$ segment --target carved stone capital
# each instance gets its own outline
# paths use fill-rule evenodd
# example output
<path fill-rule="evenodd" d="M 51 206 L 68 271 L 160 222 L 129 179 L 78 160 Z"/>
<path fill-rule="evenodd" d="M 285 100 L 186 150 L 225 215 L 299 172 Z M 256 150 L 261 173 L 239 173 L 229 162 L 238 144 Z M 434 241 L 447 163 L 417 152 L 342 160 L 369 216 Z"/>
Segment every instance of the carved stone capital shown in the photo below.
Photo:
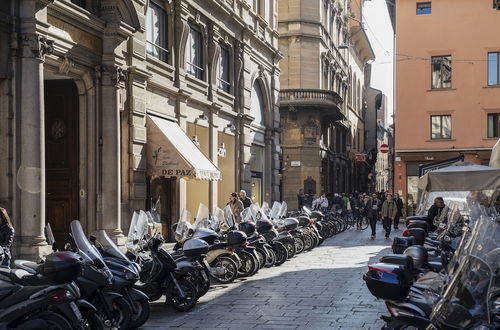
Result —
<path fill-rule="evenodd" d="M 37 34 L 21 34 L 20 36 L 21 56 L 27 58 L 36 58 L 43 61 L 46 55 L 52 54 L 54 49 L 53 46 L 54 40 L 49 40 L 45 37 Z"/>
<path fill-rule="evenodd" d="M 127 80 L 128 72 L 127 70 L 128 69 L 113 65 L 102 65 L 102 74 L 103 84 L 108 85 L 113 85 L 119 87 L 123 87 Z"/>

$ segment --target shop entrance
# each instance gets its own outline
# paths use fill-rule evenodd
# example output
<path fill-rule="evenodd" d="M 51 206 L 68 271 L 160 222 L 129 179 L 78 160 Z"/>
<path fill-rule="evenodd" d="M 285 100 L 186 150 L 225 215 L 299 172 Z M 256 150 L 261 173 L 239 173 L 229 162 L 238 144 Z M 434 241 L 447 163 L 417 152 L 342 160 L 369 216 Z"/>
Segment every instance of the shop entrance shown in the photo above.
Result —
<path fill-rule="evenodd" d="M 156 208 L 160 218 L 162 226 L 162 235 L 168 240 L 173 238 L 171 230 L 172 224 L 177 222 L 179 219 L 174 219 L 175 215 L 175 209 L 176 201 L 175 203 L 176 189 L 176 177 L 167 178 L 161 177 L 157 177 L 148 180 L 148 188 L 147 205 L 146 209 L 150 210 Z"/>
<path fill-rule="evenodd" d="M 62 248 L 67 239 L 70 228 L 70 222 L 79 218 L 79 201 L 78 197 L 79 181 L 78 163 L 79 159 L 79 145 L 78 141 L 79 133 L 79 127 L 78 94 L 76 86 L 72 80 L 51 80 L 45 82 L 45 146 L 46 186 L 46 221 L 51 225 L 58 247 Z"/>

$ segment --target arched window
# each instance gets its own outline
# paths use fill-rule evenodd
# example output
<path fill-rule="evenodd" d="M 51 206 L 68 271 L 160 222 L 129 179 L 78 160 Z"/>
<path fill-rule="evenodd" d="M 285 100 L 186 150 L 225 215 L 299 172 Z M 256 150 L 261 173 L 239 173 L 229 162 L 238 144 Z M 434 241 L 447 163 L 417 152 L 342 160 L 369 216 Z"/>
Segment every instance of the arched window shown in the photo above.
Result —
<path fill-rule="evenodd" d="M 265 118 L 264 114 L 265 106 L 265 102 L 263 94 L 261 88 L 260 83 L 256 81 L 253 86 L 251 96 L 251 116 L 255 118 L 253 122 L 254 124 L 263 125 L 265 124 Z"/>

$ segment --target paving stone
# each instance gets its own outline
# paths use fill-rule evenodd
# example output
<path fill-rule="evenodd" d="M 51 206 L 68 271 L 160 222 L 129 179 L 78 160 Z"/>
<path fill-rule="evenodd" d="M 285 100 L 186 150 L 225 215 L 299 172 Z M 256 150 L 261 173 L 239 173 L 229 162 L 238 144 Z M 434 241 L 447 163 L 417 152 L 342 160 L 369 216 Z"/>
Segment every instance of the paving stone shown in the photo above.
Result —
<path fill-rule="evenodd" d="M 194 309 L 186 313 L 179 313 L 164 305 L 164 299 L 152 304 L 150 320 L 146 323 L 143 329 L 256 329 L 380 329 L 384 322 L 378 317 L 387 312 L 382 300 L 377 300 L 369 292 L 362 278 L 369 260 L 374 263 L 380 256 L 390 253 L 390 242 L 383 239 L 370 240 L 368 231 L 360 232 L 351 230 L 324 241 L 323 245 L 309 252 L 301 254 L 281 266 L 261 270 L 255 276 L 226 285 L 214 283 L 214 287 L 200 300 Z"/>

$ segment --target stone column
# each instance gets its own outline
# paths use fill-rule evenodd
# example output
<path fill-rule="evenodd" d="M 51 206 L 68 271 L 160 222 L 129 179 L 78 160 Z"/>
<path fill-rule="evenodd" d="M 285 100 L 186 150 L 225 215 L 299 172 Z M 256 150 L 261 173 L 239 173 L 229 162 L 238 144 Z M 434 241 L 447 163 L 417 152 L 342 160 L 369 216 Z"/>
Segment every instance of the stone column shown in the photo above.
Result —
<path fill-rule="evenodd" d="M 101 228 L 113 233 L 114 238 L 120 244 L 124 244 L 121 226 L 121 183 L 120 176 L 121 172 L 120 167 L 121 156 L 120 139 L 120 112 L 123 107 L 122 100 L 125 98 L 119 85 L 124 83 L 126 79 L 126 70 L 114 65 L 104 65 L 102 73 L 102 92 L 101 109 L 102 131 L 101 133 L 102 141 L 102 221 Z"/>
<path fill-rule="evenodd" d="M 209 124 L 209 155 L 212 162 L 218 168 L 218 148 L 219 144 L 218 137 L 218 125 L 217 120 L 219 112 L 222 107 L 223 106 L 217 103 L 213 103 L 210 113 Z M 209 199 L 210 209 L 212 213 L 218 205 L 218 181 L 209 181 Z M 223 175 L 221 172 L 221 176 Z"/>
<path fill-rule="evenodd" d="M 51 251 L 45 240 L 44 230 L 45 222 L 45 135 L 44 114 L 44 94 L 43 71 L 44 55 L 52 53 L 52 42 L 37 33 L 26 33 L 20 35 L 19 46 L 19 58 L 18 75 L 15 87 L 17 95 L 16 104 L 16 119 L 18 131 L 16 135 L 17 155 L 17 169 L 16 180 L 19 191 L 14 219 L 19 236 L 20 245 L 18 245 L 21 258 L 36 256 Z"/>

